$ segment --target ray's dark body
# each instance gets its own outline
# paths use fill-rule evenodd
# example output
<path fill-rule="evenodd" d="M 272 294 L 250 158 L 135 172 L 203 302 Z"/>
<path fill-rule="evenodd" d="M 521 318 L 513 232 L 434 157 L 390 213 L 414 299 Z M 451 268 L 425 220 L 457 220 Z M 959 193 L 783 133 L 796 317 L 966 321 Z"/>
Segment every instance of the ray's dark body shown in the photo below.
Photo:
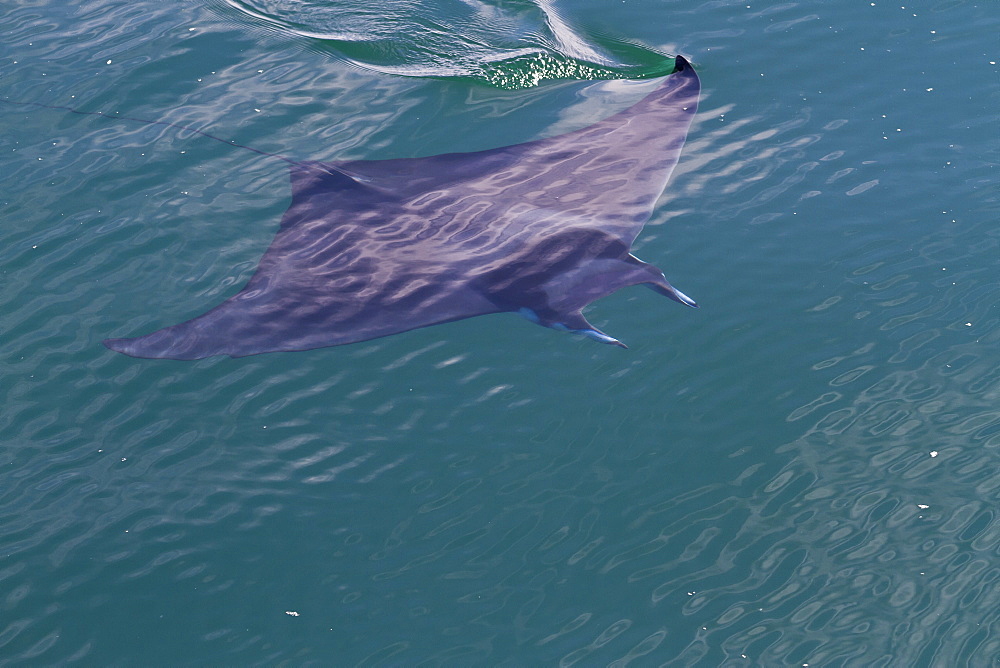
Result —
<path fill-rule="evenodd" d="M 629 251 L 676 164 L 698 104 L 699 80 L 690 64 L 678 56 L 676 69 L 657 89 L 631 107 L 584 129 L 546 139 L 474 153 L 456 153 L 419 158 L 333 163 L 307 162 L 291 165 L 292 202 L 255 274 L 239 293 L 199 317 L 137 338 L 105 340 L 107 347 L 134 357 L 192 359 L 224 354 L 236 357 L 276 351 L 296 351 L 363 341 L 431 325 L 497 312 L 518 312 L 542 325 L 581 333 L 606 343 L 622 344 L 589 325 L 580 312 L 587 304 L 628 285 L 643 284 L 692 307 L 695 303 L 669 285 L 660 270 L 633 257 Z"/>

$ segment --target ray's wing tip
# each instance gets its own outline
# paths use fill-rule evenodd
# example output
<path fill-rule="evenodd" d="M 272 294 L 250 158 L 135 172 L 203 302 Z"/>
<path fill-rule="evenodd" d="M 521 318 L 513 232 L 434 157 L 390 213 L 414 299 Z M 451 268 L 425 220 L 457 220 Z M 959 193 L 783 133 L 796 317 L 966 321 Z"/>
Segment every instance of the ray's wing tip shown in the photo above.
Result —
<path fill-rule="evenodd" d="M 122 338 L 109 338 L 103 340 L 102 343 L 108 349 L 116 352 L 125 353 L 125 343 L 131 340 L 130 339 Z"/>
<path fill-rule="evenodd" d="M 111 338 L 103 340 L 102 345 L 111 350 L 138 359 L 166 359 L 186 361 L 200 359 L 219 353 L 212 353 L 206 354 L 191 351 L 184 353 L 172 348 L 157 349 L 148 340 L 148 335 L 144 337 L 126 338 Z"/>
<path fill-rule="evenodd" d="M 113 338 L 105 339 L 101 342 L 105 347 L 112 351 L 123 354 L 127 356 L 139 359 L 152 359 L 158 357 L 142 350 L 138 343 L 143 337 L 135 338 Z"/>

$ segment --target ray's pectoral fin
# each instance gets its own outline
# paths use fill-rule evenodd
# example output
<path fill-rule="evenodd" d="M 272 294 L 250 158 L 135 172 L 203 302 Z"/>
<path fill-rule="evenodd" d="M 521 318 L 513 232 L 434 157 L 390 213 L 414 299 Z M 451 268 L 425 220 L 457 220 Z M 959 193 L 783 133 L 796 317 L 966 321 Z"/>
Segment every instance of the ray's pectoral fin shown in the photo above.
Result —
<path fill-rule="evenodd" d="M 545 304 L 519 308 L 518 312 L 533 322 L 554 329 L 582 335 L 599 342 L 626 348 L 625 344 L 595 327 L 583 316 L 582 309 L 598 299 L 609 295 L 624 287 L 641 284 L 673 300 L 697 309 L 695 301 L 671 285 L 659 269 L 628 254 L 624 259 L 593 259 L 560 274 L 547 281 L 543 287 L 546 297 Z"/>

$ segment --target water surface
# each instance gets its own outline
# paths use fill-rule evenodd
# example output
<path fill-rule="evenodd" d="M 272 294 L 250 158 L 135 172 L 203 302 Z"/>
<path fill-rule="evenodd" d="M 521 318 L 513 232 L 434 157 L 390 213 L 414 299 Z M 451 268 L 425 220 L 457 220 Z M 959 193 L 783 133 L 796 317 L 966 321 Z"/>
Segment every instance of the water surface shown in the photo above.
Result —
<path fill-rule="evenodd" d="M 990 4 L 956 0 L 910 6 L 850 1 L 769 4 L 704 2 L 393 3 L 376 16 L 357 3 L 43 1 L 1 9 L 0 84 L 9 98 L 168 121 L 296 159 L 390 158 L 490 148 L 581 127 L 627 103 L 627 86 L 578 80 L 655 76 L 671 53 L 692 59 L 706 90 L 685 154 L 636 250 L 703 307 L 695 312 L 636 288 L 595 303 L 587 318 L 630 345 L 628 352 L 552 332 L 510 315 L 488 316 L 347 347 L 191 363 L 131 359 L 103 349 L 101 338 L 141 334 L 201 313 L 241 288 L 269 242 L 290 197 L 285 164 L 170 128 L 0 104 L 0 353 L 0 464 L 0 662 L 7 664 L 158 665 L 803 665 L 992 665 L 999 655 L 1000 356 L 998 191 L 1000 18 Z"/>

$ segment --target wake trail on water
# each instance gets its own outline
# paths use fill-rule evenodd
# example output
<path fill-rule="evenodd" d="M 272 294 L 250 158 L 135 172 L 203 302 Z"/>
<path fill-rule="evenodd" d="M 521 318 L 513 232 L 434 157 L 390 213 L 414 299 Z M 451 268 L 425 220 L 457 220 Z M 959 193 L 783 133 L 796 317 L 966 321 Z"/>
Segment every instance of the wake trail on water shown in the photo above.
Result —
<path fill-rule="evenodd" d="M 387 0 L 376 5 L 358 0 L 346 0 L 333 5 L 322 0 L 304 0 L 292 3 L 276 0 L 216 0 L 241 22 L 251 21 L 266 30 L 306 38 L 311 49 L 334 55 L 359 67 L 402 76 L 471 79 L 502 89 L 519 89 L 535 86 L 546 80 L 563 79 L 595 80 L 652 78 L 668 74 L 673 64 L 665 54 L 613 37 L 595 35 L 588 38 L 559 13 L 550 0 L 444 0 L 434 3 L 419 3 L 412 0 Z"/>

